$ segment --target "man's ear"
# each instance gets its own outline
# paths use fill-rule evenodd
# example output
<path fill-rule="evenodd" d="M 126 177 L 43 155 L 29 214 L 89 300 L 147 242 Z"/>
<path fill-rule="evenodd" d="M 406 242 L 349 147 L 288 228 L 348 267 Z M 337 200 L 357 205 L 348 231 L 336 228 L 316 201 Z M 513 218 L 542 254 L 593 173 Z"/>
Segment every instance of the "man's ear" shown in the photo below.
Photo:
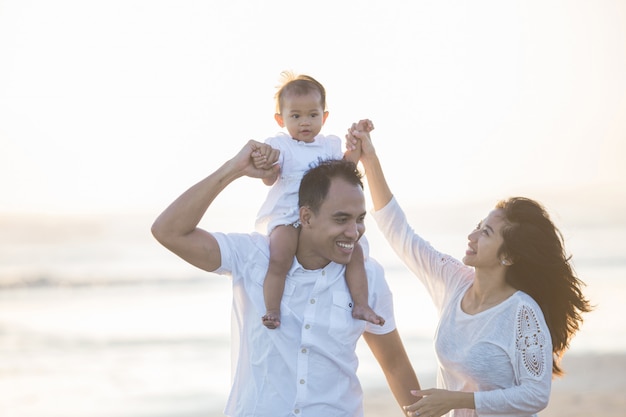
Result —
<path fill-rule="evenodd" d="M 274 117 L 276 121 L 281 128 L 284 128 L 285 126 L 283 118 L 281 114 L 279 113 L 275 113 Z"/>
<path fill-rule="evenodd" d="M 303 227 L 310 224 L 311 216 L 312 218 L 312 213 L 309 207 L 305 206 L 304 207 L 300 207 L 299 214 L 299 219 L 302 227 Z"/>
<path fill-rule="evenodd" d="M 329 114 L 329 112 L 328 111 L 324 111 L 323 116 L 323 124 L 324 124 Z"/>

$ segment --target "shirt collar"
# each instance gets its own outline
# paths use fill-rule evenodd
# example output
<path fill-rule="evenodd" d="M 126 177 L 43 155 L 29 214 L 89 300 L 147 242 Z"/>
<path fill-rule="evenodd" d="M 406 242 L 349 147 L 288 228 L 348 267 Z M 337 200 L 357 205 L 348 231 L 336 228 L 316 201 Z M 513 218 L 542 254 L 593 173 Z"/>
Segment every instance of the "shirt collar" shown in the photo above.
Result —
<path fill-rule="evenodd" d="M 312 273 L 319 273 L 320 271 L 324 271 L 329 274 L 335 275 L 341 273 L 346 265 L 339 264 L 331 261 L 325 267 L 314 270 L 310 270 L 305 268 L 298 262 L 297 257 L 294 256 L 294 259 L 291 267 L 288 273 L 289 275 L 293 275 L 297 273 L 305 273 L 303 274 Z"/>

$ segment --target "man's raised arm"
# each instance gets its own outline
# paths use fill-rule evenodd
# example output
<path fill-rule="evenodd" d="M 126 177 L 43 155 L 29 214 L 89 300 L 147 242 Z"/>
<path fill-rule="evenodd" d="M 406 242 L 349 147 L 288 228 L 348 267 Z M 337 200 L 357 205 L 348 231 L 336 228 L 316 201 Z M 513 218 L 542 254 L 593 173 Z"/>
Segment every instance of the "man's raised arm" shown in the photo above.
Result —
<path fill-rule="evenodd" d="M 187 190 L 163 211 L 153 224 L 151 230 L 154 237 L 165 247 L 191 264 L 206 271 L 215 271 L 221 264 L 221 256 L 217 242 L 211 234 L 197 227 L 208 208 L 220 192 L 224 190 L 229 184 L 238 178 L 244 176 L 263 178 L 274 175 L 280 167 L 271 164 L 278 159 L 278 150 L 266 149 L 269 145 L 250 140 L 232 159 L 227 161 L 210 175 Z M 268 160 L 267 168 L 255 168 L 252 157 L 263 148 Z"/>

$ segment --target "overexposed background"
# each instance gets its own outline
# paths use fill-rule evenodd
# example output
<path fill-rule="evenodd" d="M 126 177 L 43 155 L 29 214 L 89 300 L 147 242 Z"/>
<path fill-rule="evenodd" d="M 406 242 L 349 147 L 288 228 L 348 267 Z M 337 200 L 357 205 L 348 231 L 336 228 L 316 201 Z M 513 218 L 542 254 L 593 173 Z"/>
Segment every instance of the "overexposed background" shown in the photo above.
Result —
<path fill-rule="evenodd" d="M 436 202 L 486 198 L 492 200 L 514 194 L 550 195 L 607 191 L 623 203 L 626 186 L 626 5 L 622 0 L 472 1 L 321 1 L 310 3 L 283 1 L 72 1 L 2 0 L 0 8 L 0 212 L 64 213 L 150 211 L 160 209 L 194 181 L 201 179 L 251 138 L 262 140 L 279 130 L 273 119 L 273 96 L 280 72 L 288 69 L 313 75 L 327 87 L 330 116 L 323 132 L 342 136 L 351 122 L 368 116 L 378 126 L 374 137 L 395 192 L 408 202 Z M 245 185 L 245 199 L 265 194 L 265 187 Z"/>
<path fill-rule="evenodd" d="M 626 351 L 626 319 L 622 313 L 626 289 L 626 83 L 626 3 L 622 0 L 345 1 L 79 0 L 0 0 L 0 415 L 10 417 L 152 417 L 220 415 L 229 390 L 229 282 L 189 266 L 158 245 L 148 232 L 153 219 L 179 194 L 235 154 L 248 139 L 262 140 L 276 133 L 273 96 L 280 72 L 287 69 L 312 75 L 326 86 L 330 114 L 323 132 L 342 136 L 352 122 L 367 116 L 377 125 L 373 137 L 392 188 L 416 229 L 441 250 L 462 257 L 466 235 L 500 198 L 521 194 L 543 201 L 564 233 L 569 252 L 596 309 L 587 318 L 568 355 L 588 361 L 588 369 L 600 369 L 592 360 L 614 353 L 616 363 L 602 366 L 615 372 L 594 379 L 580 369 L 554 385 L 571 393 L 571 407 L 586 415 L 615 400 L 626 386 L 620 367 Z M 394 295 L 398 327 L 424 386 L 432 386 L 436 367 L 431 340 L 437 318 L 423 290 L 391 252 L 368 217 L 368 234 L 373 256 L 383 264 Z M 239 179 L 216 200 L 202 224 L 211 231 L 250 231 L 266 190 L 259 180 Z M 384 378 L 365 346 L 359 345 L 360 373 L 368 400 L 386 390 Z"/>

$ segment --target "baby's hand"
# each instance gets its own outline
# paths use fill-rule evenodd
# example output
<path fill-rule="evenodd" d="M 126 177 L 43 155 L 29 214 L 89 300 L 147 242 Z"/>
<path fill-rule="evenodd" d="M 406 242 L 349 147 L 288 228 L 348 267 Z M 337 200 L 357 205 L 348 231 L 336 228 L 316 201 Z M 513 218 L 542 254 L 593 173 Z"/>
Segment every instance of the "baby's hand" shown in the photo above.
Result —
<path fill-rule="evenodd" d="M 252 163 L 253 163 L 255 168 L 257 169 L 261 169 L 265 168 L 265 165 L 266 159 L 264 155 L 262 155 L 258 148 L 255 148 L 250 155 L 250 159 L 252 159 Z"/>
<path fill-rule="evenodd" d="M 357 123 L 353 123 L 346 135 L 346 149 L 349 151 L 359 151 L 359 153 L 361 149 L 360 137 L 356 137 L 354 133 L 363 132 L 367 134 L 373 130 L 374 130 L 374 126 L 371 120 L 367 119 L 362 119 Z"/>
<path fill-rule="evenodd" d="M 257 169 L 264 169 L 267 161 L 265 156 L 263 155 L 256 149 L 251 153 L 250 158 L 252 159 L 254 167 Z"/>
<path fill-rule="evenodd" d="M 254 145 L 250 157 L 252 159 L 254 167 L 257 169 L 267 169 L 271 167 L 275 161 L 275 157 L 272 153 L 273 149 L 269 145 L 263 144 L 261 145 Z"/>
<path fill-rule="evenodd" d="M 368 132 L 368 133 L 375 129 L 372 121 L 368 119 L 363 119 L 358 122 L 356 126 L 356 130 Z"/>

